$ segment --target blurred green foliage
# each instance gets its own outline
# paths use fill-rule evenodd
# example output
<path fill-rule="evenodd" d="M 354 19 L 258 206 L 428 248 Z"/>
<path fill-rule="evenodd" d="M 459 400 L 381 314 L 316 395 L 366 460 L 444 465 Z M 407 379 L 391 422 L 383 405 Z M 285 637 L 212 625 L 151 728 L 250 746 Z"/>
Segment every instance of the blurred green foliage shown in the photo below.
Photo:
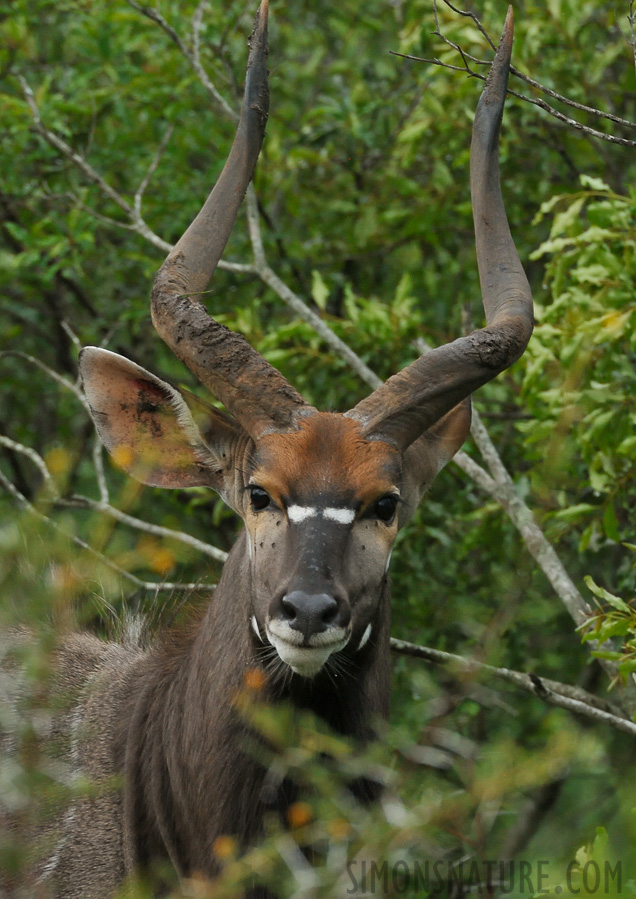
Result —
<path fill-rule="evenodd" d="M 97 499 L 92 425 L 75 394 L 77 344 L 101 343 L 198 394 L 199 387 L 152 333 L 146 296 L 163 253 L 133 230 L 120 207 L 36 132 L 18 75 L 28 82 L 45 125 L 60 135 L 131 205 L 163 139 L 173 129 L 141 200 L 143 216 L 156 235 L 172 243 L 192 217 L 223 164 L 234 128 L 165 31 L 122 0 L 0 0 L 0 432 L 46 459 L 63 498 L 75 493 Z M 415 358 L 413 339 L 422 334 L 434 345 L 455 338 L 466 320 L 481 321 L 468 186 L 470 126 L 481 83 L 451 71 L 389 55 L 390 49 L 458 65 L 458 55 L 437 37 L 431 0 L 272 4 L 270 34 L 271 116 L 255 179 L 267 256 L 272 268 L 383 378 Z M 634 596 L 633 517 L 634 397 L 634 149 L 594 140 L 511 97 L 503 124 L 501 162 L 508 216 L 536 295 L 538 326 L 528 353 L 514 369 L 480 392 L 476 402 L 516 483 L 585 596 L 584 575 L 612 595 Z M 283 764 L 314 789 L 309 821 L 297 832 L 276 831 L 243 863 L 227 850 L 226 892 L 252 869 L 288 895 L 301 895 L 284 853 L 302 841 L 320 846 L 317 895 L 343 895 L 351 883 L 341 880 L 345 858 L 501 858 L 511 845 L 517 857 L 552 860 L 551 885 L 563 883 L 561 869 L 605 830 L 614 855 L 628 863 L 636 846 L 633 754 L 627 738 L 545 707 L 541 702 L 398 657 L 394 665 L 392 722 L 378 757 L 351 760 L 349 748 L 337 749 L 332 769 L 321 772 L 320 739 L 290 762 L 291 746 L 277 746 Z M 150 612 L 156 625 L 182 612 L 183 597 L 141 592 L 64 535 L 76 536 L 142 580 L 215 581 L 220 567 L 177 540 L 166 541 L 49 500 L 37 465 L 5 444 L 0 447 L 0 473 L 58 529 L 18 508 L 14 495 L 0 491 L 0 609 L 3 634 L 18 621 L 38 631 L 36 649 L 24 650 L 32 689 L 20 699 L 19 719 L 3 710 L 2 729 L 18 733 L 21 752 L 0 768 L 0 803 L 26 818 L 42 789 L 64 793 L 65 775 L 45 755 L 49 710 L 45 658 L 59 631 L 78 621 L 105 634 L 115 632 L 126 610 Z M 607 686 L 563 608 L 502 510 L 450 465 L 399 539 L 393 562 L 394 635 L 604 691 Z M 562 94 L 632 121 L 636 118 L 633 53 L 626 39 L 628 5 L 594 0 L 517 0 L 514 65 Z M 210 294 L 217 317 L 244 333 L 308 398 L 321 407 L 345 410 L 368 390 L 316 333 L 255 277 L 219 270 Z M 172 493 L 132 486 L 106 462 L 112 503 L 134 515 L 229 549 L 238 525 L 221 503 L 202 489 Z M 241 89 L 253 4 L 230 2 L 206 7 L 201 30 L 202 61 L 216 87 L 234 108 Z M 340 786 L 353 764 L 379 764 L 401 798 L 402 813 L 345 805 Z M 487 60 L 491 51 L 472 21 L 439 4 L 439 28 L 467 52 Z M 189 46 L 194 1 L 163 0 L 155 7 Z M 503 22 L 508 0 L 482 0 L 477 13 L 494 37 Z M 224 258 L 249 263 L 248 231 L 240 218 Z M 633 129 L 577 111 L 585 125 L 633 139 Z M 540 810 L 530 831 L 513 841 L 514 823 L 530 802 Z M 20 866 L 20 850 L 5 831 L 0 837 L 2 864 Z M 441 768 L 431 764 L 437 739 L 457 740 Z"/>

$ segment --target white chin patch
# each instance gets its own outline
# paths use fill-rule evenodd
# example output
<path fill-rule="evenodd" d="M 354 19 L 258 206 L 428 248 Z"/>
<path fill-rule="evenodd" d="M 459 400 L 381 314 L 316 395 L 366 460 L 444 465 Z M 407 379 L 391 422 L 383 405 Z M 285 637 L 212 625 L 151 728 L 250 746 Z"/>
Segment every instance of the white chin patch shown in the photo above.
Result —
<path fill-rule="evenodd" d="M 322 668 L 332 654 L 342 649 L 349 640 L 346 636 L 336 641 L 317 646 L 306 647 L 290 641 L 274 634 L 268 625 L 266 633 L 269 640 L 276 650 L 281 660 L 291 668 L 293 672 L 303 677 L 310 678 L 316 675 Z M 291 630 L 290 635 L 293 641 L 297 636 L 302 640 L 299 633 Z"/>

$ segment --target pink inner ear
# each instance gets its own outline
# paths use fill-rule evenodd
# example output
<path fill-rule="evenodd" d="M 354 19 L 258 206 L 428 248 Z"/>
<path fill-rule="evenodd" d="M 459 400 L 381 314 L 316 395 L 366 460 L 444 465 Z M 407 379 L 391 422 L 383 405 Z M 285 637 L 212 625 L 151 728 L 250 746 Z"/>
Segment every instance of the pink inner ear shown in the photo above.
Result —
<path fill-rule="evenodd" d="M 201 485 L 213 486 L 214 472 L 203 461 L 210 456 L 185 402 L 171 386 L 128 360 L 111 352 L 87 347 L 81 354 L 80 365 L 85 390 L 99 435 L 117 464 L 137 479 L 149 485 L 174 488 Z"/>

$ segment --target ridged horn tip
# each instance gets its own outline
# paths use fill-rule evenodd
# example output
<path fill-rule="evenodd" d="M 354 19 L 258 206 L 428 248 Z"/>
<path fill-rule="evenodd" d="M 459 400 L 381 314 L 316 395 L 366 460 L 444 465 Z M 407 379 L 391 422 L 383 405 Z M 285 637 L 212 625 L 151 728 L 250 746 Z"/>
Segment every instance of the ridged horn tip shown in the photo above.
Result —
<path fill-rule="evenodd" d="M 483 117 L 489 120 L 500 120 L 502 115 L 506 96 L 514 33 L 514 18 L 512 6 L 509 6 L 500 40 L 476 111 L 476 121 Z"/>
<path fill-rule="evenodd" d="M 261 0 L 260 4 L 255 17 L 253 32 L 250 37 L 249 42 L 250 49 L 254 52 L 258 52 L 262 43 L 267 40 L 267 29 L 269 5 L 269 0 Z M 250 55 L 250 63 L 251 61 L 251 54 Z"/>

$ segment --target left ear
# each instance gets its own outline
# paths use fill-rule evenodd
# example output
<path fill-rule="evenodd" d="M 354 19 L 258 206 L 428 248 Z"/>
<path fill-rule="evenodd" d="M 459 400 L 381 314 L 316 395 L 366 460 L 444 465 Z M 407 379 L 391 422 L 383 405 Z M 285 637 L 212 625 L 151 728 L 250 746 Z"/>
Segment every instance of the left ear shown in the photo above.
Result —
<path fill-rule="evenodd" d="M 468 397 L 452 409 L 405 450 L 403 461 L 402 495 L 406 502 L 401 508 L 400 525 L 404 524 L 413 513 L 420 500 L 430 487 L 435 477 L 460 449 L 469 433 L 471 421 L 471 399 Z"/>
<path fill-rule="evenodd" d="M 210 410 L 209 440 L 204 441 L 187 405 L 179 393 L 166 382 L 122 356 L 100 348 L 85 347 L 80 354 L 79 366 L 85 392 L 93 419 L 100 437 L 116 463 L 136 479 L 150 486 L 179 488 L 203 485 L 217 490 L 233 509 L 234 459 L 236 447 L 244 443 L 245 434 L 237 423 L 216 410 Z"/>

